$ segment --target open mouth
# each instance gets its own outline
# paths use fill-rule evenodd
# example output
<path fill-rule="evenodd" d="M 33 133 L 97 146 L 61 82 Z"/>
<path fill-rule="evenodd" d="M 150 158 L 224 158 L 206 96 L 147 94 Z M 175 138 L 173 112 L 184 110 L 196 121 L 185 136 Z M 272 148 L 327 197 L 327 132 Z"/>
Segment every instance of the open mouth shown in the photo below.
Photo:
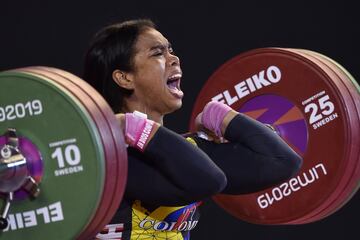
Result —
<path fill-rule="evenodd" d="M 167 85 L 170 92 L 175 96 L 179 98 L 181 98 L 183 97 L 183 93 L 180 89 L 181 74 L 175 74 L 171 76 L 170 76 L 167 81 Z"/>

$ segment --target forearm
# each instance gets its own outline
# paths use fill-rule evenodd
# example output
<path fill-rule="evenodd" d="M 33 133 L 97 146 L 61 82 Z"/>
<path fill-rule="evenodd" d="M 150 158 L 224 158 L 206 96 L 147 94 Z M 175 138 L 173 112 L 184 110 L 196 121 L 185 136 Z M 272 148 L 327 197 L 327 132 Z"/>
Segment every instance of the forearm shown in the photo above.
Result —
<path fill-rule="evenodd" d="M 166 203 L 173 202 L 196 201 L 220 192 L 226 186 L 226 178 L 222 170 L 200 149 L 193 145 L 177 134 L 161 126 L 155 133 L 143 153 L 133 149 L 129 150 L 129 154 L 136 159 L 134 160 L 129 158 L 129 173 L 129 180 L 128 187 L 132 188 L 132 197 L 139 199 L 146 199 L 149 201 L 155 196 L 157 201 Z M 141 181 L 141 187 L 145 191 L 138 191 L 139 184 Z M 130 161 L 138 161 L 138 163 L 131 163 Z"/>
<path fill-rule="evenodd" d="M 223 192 L 228 193 L 235 194 L 252 192 L 260 190 L 283 181 L 292 176 L 299 170 L 302 160 L 279 136 L 270 129 L 259 122 L 241 114 L 236 114 L 229 122 L 226 126 L 224 137 L 230 142 L 219 144 L 201 139 L 197 139 L 198 144 L 225 173 L 229 182 Z"/>
<path fill-rule="evenodd" d="M 158 169 L 176 185 L 184 189 L 188 189 L 189 182 L 192 187 L 188 190 L 195 192 L 206 188 L 207 184 L 211 189 L 218 184 L 219 188 L 223 183 L 224 179 L 223 173 L 202 150 L 187 141 L 181 136 L 161 126 L 148 145 L 144 154 Z"/>
<path fill-rule="evenodd" d="M 229 122 L 225 132 L 224 137 L 231 142 L 240 143 L 247 147 L 256 153 L 260 154 L 264 156 L 275 157 L 273 158 L 281 157 L 289 159 L 291 161 L 288 163 L 301 164 L 302 160 L 282 138 L 268 127 L 262 123 L 251 118 L 243 114 L 239 113 Z"/>
<path fill-rule="evenodd" d="M 139 159 L 135 156 L 129 154 L 128 175 L 127 184 L 124 198 L 131 200 L 140 200 L 145 203 L 152 205 L 177 206 L 186 205 L 195 202 L 200 201 L 209 196 L 209 193 L 202 191 L 195 192 L 187 190 L 192 186 L 193 182 L 187 182 L 187 188 L 182 187 L 174 184 L 173 181 L 164 175 L 155 167 L 148 164 L 144 161 Z M 184 181 L 186 181 L 186 174 L 183 174 Z M 211 193 L 211 195 L 218 193 L 219 191 Z"/>

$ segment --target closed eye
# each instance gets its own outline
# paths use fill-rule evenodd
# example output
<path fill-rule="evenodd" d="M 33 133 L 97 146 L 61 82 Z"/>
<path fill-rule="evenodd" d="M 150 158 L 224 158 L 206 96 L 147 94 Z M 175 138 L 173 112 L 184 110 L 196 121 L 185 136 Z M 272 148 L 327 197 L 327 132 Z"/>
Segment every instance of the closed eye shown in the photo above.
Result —
<path fill-rule="evenodd" d="M 160 56 L 164 54 L 166 50 L 171 54 L 174 54 L 174 51 L 170 43 L 167 46 L 163 45 L 157 45 L 151 48 L 150 51 L 153 53 L 150 55 L 155 56 Z"/>
<path fill-rule="evenodd" d="M 163 51 L 156 51 L 156 52 L 151 55 L 153 56 L 159 56 L 163 55 Z"/>

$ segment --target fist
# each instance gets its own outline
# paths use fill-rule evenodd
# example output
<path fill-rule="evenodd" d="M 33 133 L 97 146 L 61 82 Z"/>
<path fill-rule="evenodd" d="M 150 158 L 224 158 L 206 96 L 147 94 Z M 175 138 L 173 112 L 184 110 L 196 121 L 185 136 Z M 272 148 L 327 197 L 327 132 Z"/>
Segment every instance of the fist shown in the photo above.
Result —
<path fill-rule="evenodd" d="M 207 129 L 212 132 L 218 137 L 223 137 L 223 122 L 226 116 L 232 109 L 232 108 L 225 104 L 220 102 L 214 101 L 210 101 L 212 102 L 207 103 L 202 112 L 197 116 L 195 120 L 195 124 L 196 126 L 201 125 Z"/>

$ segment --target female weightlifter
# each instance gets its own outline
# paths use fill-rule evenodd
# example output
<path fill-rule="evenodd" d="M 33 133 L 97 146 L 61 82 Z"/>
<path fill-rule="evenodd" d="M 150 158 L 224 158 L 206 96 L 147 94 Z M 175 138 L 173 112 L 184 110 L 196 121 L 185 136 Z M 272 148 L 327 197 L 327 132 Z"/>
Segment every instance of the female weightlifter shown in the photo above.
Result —
<path fill-rule="evenodd" d="M 280 137 L 269 128 L 261 123 L 233 110 L 227 105 L 217 102 L 209 102 L 195 120 L 199 129 L 206 129 L 208 135 L 194 133 L 187 136 L 179 135 L 163 126 L 163 116 L 179 109 L 182 105 L 183 92 L 180 87 L 182 76 L 179 58 L 175 55 L 169 41 L 159 32 L 151 21 L 140 19 L 114 24 L 101 29 L 93 38 L 86 54 L 83 78 L 101 93 L 116 113 L 124 132 L 125 139 L 128 145 L 128 180 L 123 200 L 111 222 L 97 235 L 97 239 L 151 239 L 190 240 L 190 230 L 196 227 L 199 217 L 198 209 L 203 199 L 219 193 L 230 194 L 239 194 L 255 192 L 281 182 L 293 176 L 300 168 L 302 160 Z"/>

